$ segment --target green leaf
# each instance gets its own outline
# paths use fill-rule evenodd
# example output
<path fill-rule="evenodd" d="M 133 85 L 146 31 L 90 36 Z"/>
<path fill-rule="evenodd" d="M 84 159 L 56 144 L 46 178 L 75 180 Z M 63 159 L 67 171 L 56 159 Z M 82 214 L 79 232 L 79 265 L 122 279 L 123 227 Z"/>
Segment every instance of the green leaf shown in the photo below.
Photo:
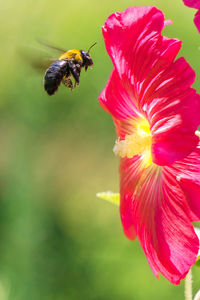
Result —
<path fill-rule="evenodd" d="M 120 202 L 120 194 L 118 193 L 114 193 L 110 191 L 106 191 L 108 192 L 101 192 L 96 194 L 97 197 L 101 199 L 105 200 L 118 206 L 119 206 Z"/>

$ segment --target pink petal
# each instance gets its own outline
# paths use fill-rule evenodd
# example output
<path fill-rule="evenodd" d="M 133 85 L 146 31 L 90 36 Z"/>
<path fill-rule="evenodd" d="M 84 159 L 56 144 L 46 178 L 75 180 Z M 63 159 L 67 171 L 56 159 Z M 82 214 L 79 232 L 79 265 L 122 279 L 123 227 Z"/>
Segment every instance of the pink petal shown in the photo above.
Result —
<path fill-rule="evenodd" d="M 164 26 L 164 16 L 162 12 L 154 7 L 131 7 L 121 13 L 115 13 L 108 18 L 103 29 L 103 33 L 108 54 L 109 54 L 118 73 L 133 99 L 137 107 L 140 107 L 140 99 L 143 95 L 143 92 L 155 76 L 160 76 L 162 72 L 171 64 L 176 56 L 181 46 L 181 41 L 174 39 L 169 39 L 161 36 L 161 31 Z"/>
<path fill-rule="evenodd" d="M 106 97 L 114 97 L 115 92 L 119 94 L 117 83 L 120 85 L 120 90 L 125 89 L 127 94 L 124 98 L 125 92 L 121 93 L 119 100 L 125 106 L 128 97 L 128 106 L 131 102 L 131 110 L 135 112 L 137 107 L 139 113 L 144 114 L 150 123 L 153 136 L 153 142 L 152 146 L 153 160 L 157 165 L 166 165 L 183 158 L 194 150 L 198 142 L 198 138 L 193 134 L 200 122 L 200 96 L 196 94 L 196 91 L 190 87 L 195 78 L 195 73 L 186 61 L 182 57 L 173 63 L 182 43 L 175 39 L 170 39 L 161 36 L 161 31 L 164 25 L 164 17 L 161 11 L 153 7 L 132 7 L 120 13 L 117 13 L 110 16 L 107 20 L 103 29 L 103 33 L 107 50 L 119 75 L 121 80 L 115 80 L 116 84 L 113 83 L 112 89 L 109 89 L 110 81 L 106 89 L 110 92 L 104 94 L 104 104 Z M 114 109 L 115 114 L 109 109 L 110 112 L 115 118 L 117 109 Z M 117 103 L 118 97 L 113 102 Z M 126 115 L 130 118 L 130 113 Z"/>
<path fill-rule="evenodd" d="M 200 11 L 199 9 L 195 15 L 194 20 L 194 22 L 200 34 Z"/>
<path fill-rule="evenodd" d="M 106 86 L 99 96 L 99 101 L 102 108 L 112 115 L 115 123 L 118 136 L 122 137 L 126 134 L 131 134 L 132 129 L 131 126 L 131 121 L 138 116 L 139 112 L 135 106 L 133 101 L 128 92 L 123 86 L 121 81 L 116 71 L 114 69 L 108 81 Z"/>
<path fill-rule="evenodd" d="M 168 167 L 164 167 L 170 172 L 173 173 L 177 180 L 184 194 L 188 204 L 184 204 L 189 206 L 190 213 L 190 217 L 191 221 L 199 221 L 200 219 L 200 205 L 199 201 L 200 197 L 200 143 L 199 146 L 188 156 L 184 159 L 180 161 L 175 162 L 175 163 Z"/>
<path fill-rule="evenodd" d="M 180 58 L 170 66 L 162 75 L 162 79 L 158 79 L 151 87 L 151 89 L 147 92 L 145 96 L 148 100 L 146 103 L 147 117 L 151 125 L 151 130 L 153 137 L 152 154 L 153 152 L 153 160 L 156 164 L 163 165 L 169 164 L 175 161 L 183 158 L 193 151 L 198 143 L 198 139 L 194 134 L 195 131 L 200 123 L 200 97 L 195 90 L 190 87 L 194 80 L 194 72 L 184 58 Z"/>
<path fill-rule="evenodd" d="M 129 159 L 125 158 L 121 159 L 120 172 L 121 176 L 120 189 L 120 207 L 121 219 L 123 224 L 123 228 L 125 233 L 129 239 L 133 240 L 136 236 L 135 228 L 133 218 L 134 220 L 134 213 L 132 209 L 133 205 L 133 194 L 136 188 L 138 182 L 144 171 L 145 170 L 141 167 L 142 165 L 142 160 L 141 156 L 134 156 L 133 158 Z"/>
<path fill-rule="evenodd" d="M 133 101 L 128 93 L 128 91 L 123 87 L 122 82 L 119 77 L 116 71 L 114 70 L 113 70 L 105 88 L 104 88 L 99 97 L 100 105 L 108 112 L 113 116 L 118 119 L 125 119 L 130 118 L 137 115 L 138 111 L 133 102 Z"/>
<path fill-rule="evenodd" d="M 200 0 L 183 0 L 184 4 L 189 7 L 193 8 L 200 9 Z M 200 13 L 199 9 L 195 15 L 194 20 L 194 22 L 200 34 Z"/>
<path fill-rule="evenodd" d="M 142 171 L 141 166 L 138 162 L 139 157 L 137 161 L 128 159 L 122 160 L 121 169 L 121 211 L 122 221 L 126 235 L 132 239 L 131 233 L 137 235 L 145 254 L 152 270 L 157 277 L 160 271 L 169 281 L 175 284 L 179 283 L 180 279 L 184 278 L 190 268 L 195 262 L 199 246 L 199 241 L 190 222 L 190 217 L 189 210 L 185 196 L 178 183 L 175 176 L 167 169 L 152 165 Z M 134 169 L 138 166 L 138 170 Z"/>
<path fill-rule="evenodd" d="M 200 7 L 200 0 L 183 0 L 184 4 L 189 7 L 199 9 Z"/>

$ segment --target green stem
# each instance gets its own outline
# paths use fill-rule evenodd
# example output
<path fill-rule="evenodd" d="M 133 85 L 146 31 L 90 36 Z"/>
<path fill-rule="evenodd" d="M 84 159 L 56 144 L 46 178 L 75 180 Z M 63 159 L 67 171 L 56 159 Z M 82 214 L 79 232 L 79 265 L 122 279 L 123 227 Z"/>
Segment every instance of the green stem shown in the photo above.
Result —
<path fill-rule="evenodd" d="M 192 300 L 192 273 L 191 268 L 187 275 L 185 279 L 185 300 Z"/>

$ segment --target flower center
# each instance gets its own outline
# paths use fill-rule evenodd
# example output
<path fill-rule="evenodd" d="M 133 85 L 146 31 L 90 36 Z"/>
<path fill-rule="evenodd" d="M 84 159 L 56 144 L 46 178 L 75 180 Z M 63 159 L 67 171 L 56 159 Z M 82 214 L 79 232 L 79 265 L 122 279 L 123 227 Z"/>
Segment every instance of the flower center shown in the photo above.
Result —
<path fill-rule="evenodd" d="M 136 155 L 142 155 L 144 160 L 145 160 L 145 165 L 146 167 L 152 163 L 151 148 L 151 143 L 152 137 L 149 124 L 147 120 L 143 118 L 140 118 L 140 119 L 133 123 L 134 129 L 133 134 L 129 134 L 125 136 L 125 139 L 121 140 L 118 138 L 115 143 L 113 150 L 115 154 L 121 156 L 119 157 L 125 158 L 123 157 L 131 158 Z"/>

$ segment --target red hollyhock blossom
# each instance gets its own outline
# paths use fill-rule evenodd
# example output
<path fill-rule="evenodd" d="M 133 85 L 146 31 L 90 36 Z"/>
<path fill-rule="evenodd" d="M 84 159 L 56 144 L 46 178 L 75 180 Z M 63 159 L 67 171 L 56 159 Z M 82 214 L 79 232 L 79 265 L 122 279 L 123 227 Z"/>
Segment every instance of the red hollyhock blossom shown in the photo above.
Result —
<path fill-rule="evenodd" d="M 113 151 L 121 157 L 120 172 L 120 212 L 124 231 L 129 239 L 133 239 L 137 236 L 153 272 L 158 277 L 159 271 L 172 283 L 177 284 L 185 277 L 191 266 L 195 263 L 199 246 L 199 241 L 190 222 L 200 220 L 200 144 L 195 132 L 200 122 L 200 97 L 191 86 L 195 78 L 195 73 L 183 57 L 175 60 L 182 43 L 176 39 L 170 39 L 161 35 L 162 28 L 170 21 L 164 22 L 164 14 L 154 7 L 131 7 L 121 13 L 114 13 L 107 20 L 103 29 L 103 34 L 107 51 L 113 62 L 114 68 L 107 84 L 99 98 L 101 107 L 112 115 L 116 127 L 117 139 Z"/>
<path fill-rule="evenodd" d="M 189 7 L 193 8 L 198 9 L 197 13 L 196 13 L 194 18 L 194 22 L 200 34 L 200 0 L 183 0 L 184 4 Z"/>

